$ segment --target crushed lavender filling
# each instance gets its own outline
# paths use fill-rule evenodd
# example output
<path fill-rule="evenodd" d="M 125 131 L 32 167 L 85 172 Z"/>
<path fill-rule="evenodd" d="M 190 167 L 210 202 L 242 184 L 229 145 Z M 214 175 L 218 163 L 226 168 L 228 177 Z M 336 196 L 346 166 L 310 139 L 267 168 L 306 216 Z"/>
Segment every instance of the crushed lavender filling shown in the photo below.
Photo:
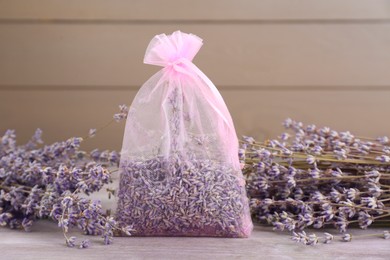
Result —
<path fill-rule="evenodd" d="M 235 171 L 231 167 L 227 167 L 218 162 L 210 160 L 183 160 L 179 157 L 172 157 L 168 160 L 160 157 L 144 161 L 122 162 L 120 184 L 118 195 L 119 199 L 116 218 L 119 223 L 131 223 L 136 231 L 133 235 L 144 236 L 210 236 L 233 237 L 246 237 L 247 233 L 244 221 L 244 214 L 248 211 L 248 207 L 243 178 Z"/>

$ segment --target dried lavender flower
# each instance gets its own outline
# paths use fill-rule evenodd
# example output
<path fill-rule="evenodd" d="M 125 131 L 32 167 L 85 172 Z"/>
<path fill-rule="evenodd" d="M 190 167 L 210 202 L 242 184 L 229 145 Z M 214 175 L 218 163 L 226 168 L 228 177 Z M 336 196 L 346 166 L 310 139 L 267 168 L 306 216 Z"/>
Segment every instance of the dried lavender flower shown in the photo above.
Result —
<path fill-rule="evenodd" d="M 310 234 L 308 237 L 308 239 L 306 243 L 308 245 L 314 245 L 318 244 L 319 239 L 316 234 L 312 233 L 314 234 Z"/>
<path fill-rule="evenodd" d="M 324 243 L 327 244 L 331 243 L 331 242 L 334 238 L 334 236 L 330 234 L 325 232 L 324 235 L 325 235 L 324 239 Z"/>
<path fill-rule="evenodd" d="M 90 240 L 86 239 L 87 240 L 83 240 L 80 244 L 79 248 L 83 249 L 91 247 L 90 246 Z"/>
<path fill-rule="evenodd" d="M 97 130 L 93 128 L 89 130 L 89 132 L 88 136 L 91 138 L 93 138 L 96 134 Z"/>
<path fill-rule="evenodd" d="M 76 237 L 72 236 L 72 237 L 66 239 L 66 243 L 68 247 L 75 247 Z"/>
<path fill-rule="evenodd" d="M 351 242 L 352 240 L 352 235 L 347 233 L 343 235 L 342 236 L 342 241 L 347 242 Z"/>
<path fill-rule="evenodd" d="M 120 112 L 116 114 L 114 114 L 113 118 L 118 122 L 123 120 L 126 119 L 129 111 L 129 108 L 125 105 L 124 104 L 119 106 Z"/>

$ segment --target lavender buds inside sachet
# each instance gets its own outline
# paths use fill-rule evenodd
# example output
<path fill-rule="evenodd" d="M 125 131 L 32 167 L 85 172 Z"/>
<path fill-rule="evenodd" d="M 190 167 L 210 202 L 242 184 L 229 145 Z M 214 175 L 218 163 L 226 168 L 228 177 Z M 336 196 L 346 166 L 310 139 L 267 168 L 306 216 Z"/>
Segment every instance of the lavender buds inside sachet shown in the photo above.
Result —
<path fill-rule="evenodd" d="M 250 216 L 248 201 L 245 189 L 245 181 L 242 174 L 238 156 L 238 141 L 230 114 L 219 92 L 210 80 L 193 64 L 192 60 L 202 45 L 202 40 L 198 36 L 177 31 L 168 36 L 164 34 L 155 36 L 149 45 L 145 55 L 145 63 L 164 67 L 145 83 L 138 92 L 129 110 L 121 153 L 120 170 L 119 200 L 116 215 L 117 221 L 123 225 L 132 225 L 134 230 L 133 235 L 144 236 L 208 236 L 231 237 L 248 237 L 253 227 Z"/>
<path fill-rule="evenodd" d="M 117 219 L 122 223 L 132 223 L 137 235 L 182 236 L 208 236 L 239 237 L 246 236 L 242 216 L 248 206 L 244 198 L 245 194 L 242 183 L 237 174 L 230 168 L 209 160 L 197 160 L 187 161 L 174 157 L 169 159 L 157 158 L 145 161 L 131 162 L 125 166 L 120 179 L 119 208 L 123 210 Z"/>

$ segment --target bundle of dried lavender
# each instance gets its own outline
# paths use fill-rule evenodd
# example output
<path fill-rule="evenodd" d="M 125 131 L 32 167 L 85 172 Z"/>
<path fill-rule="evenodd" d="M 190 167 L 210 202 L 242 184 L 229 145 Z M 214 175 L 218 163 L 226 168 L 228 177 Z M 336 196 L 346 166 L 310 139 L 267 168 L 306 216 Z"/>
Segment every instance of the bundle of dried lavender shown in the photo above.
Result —
<path fill-rule="evenodd" d="M 253 217 L 259 221 L 273 225 L 275 230 L 287 230 L 293 232 L 293 240 L 307 244 L 315 244 L 321 240 L 327 243 L 334 237 L 327 233 L 320 238 L 313 234 L 309 235 L 301 231 L 307 227 L 321 228 L 325 226 L 332 225 L 342 233 L 342 241 L 349 241 L 353 238 L 346 232 L 349 225 L 355 223 L 365 230 L 373 223 L 388 222 L 390 218 L 390 152 L 389 139 L 385 137 L 374 139 L 356 137 L 349 132 L 337 132 L 326 127 L 321 128 L 311 125 L 304 127 L 302 123 L 287 119 L 284 123 L 285 127 L 293 132 L 292 136 L 287 133 L 282 134 L 278 140 L 270 140 L 263 142 L 258 142 L 250 137 L 244 137 L 241 144 L 240 155 L 244 168 L 243 172 L 247 180 L 247 190 L 250 197 L 250 206 Z M 389 238 L 389 234 L 386 230 L 382 237 Z"/>
<path fill-rule="evenodd" d="M 49 218 L 55 220 L 64 233 L 66 244 L 71 247 L 87 248 L 90 244 L 87 239 L 76 244 L 76 238 L 67 236 L 68 228 L 76 227 L 88 235 L 98 235 L 102 236 L 105 244 L 110 244 L 114 233 L 119 230 L 128 234 L 132 230 L 130 226 L 119 227 L 113 217 L 103 212 L 100 202 L 84 198 L 80 194 L 88 195 L 102 189 L 104 185 L 110 182 L 112 172 L 109 168 L 118 168 L 119 156 L 115 151 L 107 151 L 101 152 L 94 150 L 89 154 L 79 148 L 84 138 L 73 137 L 63 142 L 57 142 L 50 145 L 43 145 L 41 138 L 42 132 L 39 128 L 30 141 L 25 145 L 17 145 L 15 131 L 9 129 L 0 139 L 0 226 L 7 226 L 14 229 L 23 229 L 29 232 L 34 222 L 39 219 Z M 121 112 L 115 115 L 113 120 L 122 120 L 127 113 L 127 107 L 121 106 Z M 97 130 L 90 130 L 89 138 L 95 134 Z"/>

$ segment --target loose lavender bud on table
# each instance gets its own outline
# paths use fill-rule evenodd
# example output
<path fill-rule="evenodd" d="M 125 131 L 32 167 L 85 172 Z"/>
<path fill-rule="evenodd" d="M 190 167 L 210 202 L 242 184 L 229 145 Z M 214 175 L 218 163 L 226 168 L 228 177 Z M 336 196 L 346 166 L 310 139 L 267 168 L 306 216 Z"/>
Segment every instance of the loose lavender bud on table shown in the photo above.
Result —
<path fill-rule="evenodd" d="M 342 236 L 342 241 L 347 242 L 351 242 L 352 240 L 352 235 L 347 233 Z"/>
<path fill-rule="evenodd" d="M 75 247 L 76 237 L 72 236 L 73 237 L 67 238 L 66 243 L 68 247 Z"/>
<path fill-rule="evenodd" d="M 324 234 L 325 238 L 324 236 L 324 243 L 327 244 L 331 243 L 331 242 L 334 238 L 334 236 L 326 232 Z"/>
<path fill-rule="evenodd" d="M 83 249 L 88 248 L 89 248 L 90 244 L 90 242 L 87 238 L 87 240 L 83 240 L 80 244 L 79 248 Z"/>

